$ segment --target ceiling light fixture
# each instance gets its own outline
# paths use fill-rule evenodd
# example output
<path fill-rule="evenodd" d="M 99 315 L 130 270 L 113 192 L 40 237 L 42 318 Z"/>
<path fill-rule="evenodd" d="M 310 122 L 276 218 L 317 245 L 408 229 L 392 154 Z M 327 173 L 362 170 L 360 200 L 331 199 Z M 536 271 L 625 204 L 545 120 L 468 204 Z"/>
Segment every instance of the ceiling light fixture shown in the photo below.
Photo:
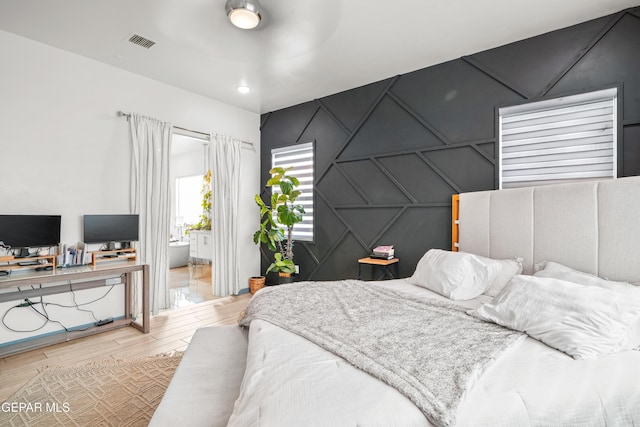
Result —
<path fill-rule="evenodd" d="M 245 85 L 240 85 L 236 87 L 237 91 L 242 94 L 246 94 L 250 92 L 250 87 L 249 87 Z"/>
<path fill-rule="evenodd" d="M 259 0 L 228 0 L 225 6 L 225 10 L 232 24 L 237 27 L 243 29 L 253 29 L 260 23 L 262 16 L 262 10 L 259 4 Z"/>

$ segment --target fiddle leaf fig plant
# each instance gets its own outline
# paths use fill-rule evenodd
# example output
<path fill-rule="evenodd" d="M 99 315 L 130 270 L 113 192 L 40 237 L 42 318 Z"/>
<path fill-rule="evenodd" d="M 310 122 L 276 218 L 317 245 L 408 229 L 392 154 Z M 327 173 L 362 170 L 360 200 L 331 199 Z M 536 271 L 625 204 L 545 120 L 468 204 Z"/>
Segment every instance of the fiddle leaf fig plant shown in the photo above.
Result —
<path fill-rule="evenodd" d="M 289 168 L 276 167 L 270 170 L 271 177 L 266 185 L 272 187 L 271 206 L 267 205 L 257 193 L 254 199 L 260 210 L 260 228 L 254 234 L 253 239 L 255 244 L 266 244 L 269 250 L 275 252 L 274 261 L 268 268 L 266 272 L 274 271 L 291 274 L 295 273 L 295 269 L 293 249 L 294 242 L 293 237 L 293 228 L 295 224 L 301 222 L 305 211 L 302 205 L 294 203 L 301 193 L 297 188 L 300 184 L 296 177 L 288 174 Z"/>

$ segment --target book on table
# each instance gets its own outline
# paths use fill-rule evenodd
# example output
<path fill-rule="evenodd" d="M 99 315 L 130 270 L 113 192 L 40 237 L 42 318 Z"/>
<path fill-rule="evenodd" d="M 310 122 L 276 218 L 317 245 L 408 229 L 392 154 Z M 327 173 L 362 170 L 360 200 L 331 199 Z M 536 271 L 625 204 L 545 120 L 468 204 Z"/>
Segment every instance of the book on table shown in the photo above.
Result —
<path fill-rule="evenodd" d="M 378 246 L 372 250 L 372 252 L 370 256 L 372 258 L 389 260 L 394 258 L 394 250 L 392 245 L 380 245 L 382 246 Z"/>

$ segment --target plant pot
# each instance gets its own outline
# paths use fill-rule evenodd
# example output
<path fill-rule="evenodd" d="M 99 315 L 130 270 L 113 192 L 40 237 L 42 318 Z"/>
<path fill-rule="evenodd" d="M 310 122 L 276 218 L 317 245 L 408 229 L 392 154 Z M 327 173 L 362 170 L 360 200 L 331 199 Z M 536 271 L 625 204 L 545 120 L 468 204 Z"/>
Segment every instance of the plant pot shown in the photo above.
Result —
<path fill-rule="evenodd" d="M 255 276 L 249 278 L 249 289 L 251 294 L 253 294 L 265 286 L 266 277 L 262 276 Z"/>
<path fill-rule="evenodd" d="M 290 273 L 287 273 L 279 272 L 278 275 L 279 284 L 285 284 L 292 283 L 294 280 L 294 275 Z"/>

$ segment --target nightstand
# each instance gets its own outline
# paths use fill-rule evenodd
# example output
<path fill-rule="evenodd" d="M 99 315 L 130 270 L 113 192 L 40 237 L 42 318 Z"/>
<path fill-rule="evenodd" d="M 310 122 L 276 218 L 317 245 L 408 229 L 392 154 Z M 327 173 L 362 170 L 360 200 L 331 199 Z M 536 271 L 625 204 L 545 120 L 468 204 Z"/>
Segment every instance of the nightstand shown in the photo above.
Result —
<path fill-rule="evenodd" d="M 380 259 L 367 257 L 365 258 L 358 259 L 358 280 L 361 280 L 361 276 L 362 264 L 372 265 L 372 273 L 376 266 L 382 267 L 383 269 L 384 277 L 391 279 L 398 277 L 398 268 L 399 258 L 388 259 Z"/>

